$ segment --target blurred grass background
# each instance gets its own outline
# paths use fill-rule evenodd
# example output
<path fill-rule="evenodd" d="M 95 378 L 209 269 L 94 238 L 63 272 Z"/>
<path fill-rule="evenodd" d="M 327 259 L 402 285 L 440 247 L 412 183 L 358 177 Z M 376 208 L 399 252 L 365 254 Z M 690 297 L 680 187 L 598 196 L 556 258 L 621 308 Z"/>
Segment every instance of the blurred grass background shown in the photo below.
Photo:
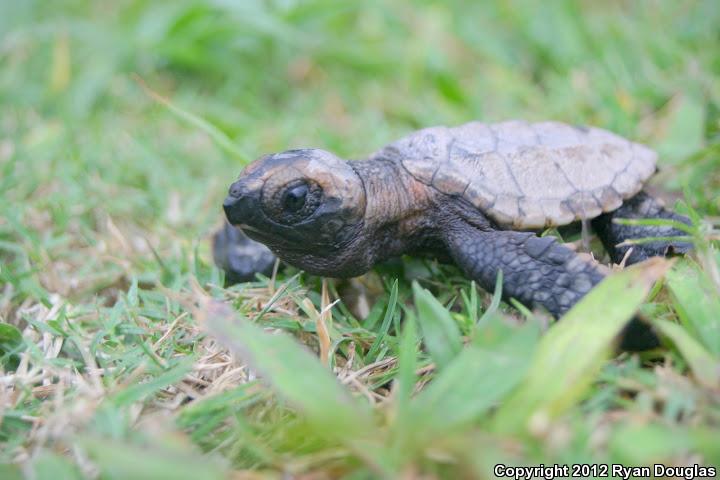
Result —
<path fill-rule="evenodd" d="M 0 342 L 3 355 L 1 461 L 18 463 L 38 477 L 179 478 L 288 473 L 312 478 L 393 476 L 488 477 L 495 461 L 649 461 L 720 463 L 716 442 L 720 420 L 716 368 L 720 352 L 718 257 L 709 228 L 720 216 L 720 7 L 717 1 L 393 2 L 276 1 L 0 1 Z M 355 444 L 328 434 L 328 424 L 317 424 L 275 398 L 305 392 L 323 406 L 320 390 L 286 384 L 279 372 L 265 371 L 274 387 L 268 390 L 199 328 L 186 309 L 192 279 L 265 327 L 289 331 L 312 348 L 318 348 L 312 308 L 322 308 L 319 280 L 289 273 L 225 291 L 210 259 L 208 236 L 221 222 L 220 201 L 244 162 L 218 148 L 205 132 L 173 116 L 144 93 L 137 78 L 181 108 L 213 123 L 249 158 L 293 147 L 323 147 L 349 158 L 359 158 L 415 128 L 474 120 L 549 119 L 600 126 L 657 148 L 662 170 L 654 185 L 669 198 L 684 198 L 696 213 L 697 262 L 682 263 L 642 308 L 654 319 L 681 323 L 682 333 L 668 334 L 674 344 L 651 359 L 625 355 L 583 375 L 588 386 L 555 415 L 521 432 L 498 427 L 487 409 L 474 410 L 441 435 L 434 424 L 421 434 L 408 426 L 473 400 L 494 407 L 516 384 L 483 399 L 497 384 L 453 396 L 453 386 L 480 362 L 489 364 L 488 377 L 507 370 L 522 379 L 537 339 L 503 323 L 488 295 L 479 294 L 453 269 L 406 260 L 369 282 L 370 316 L 357 319 L 342 302 L 333 308 L 332 361 L 346 385 L 375 405 L 375 431 L 358 431 Z M 399 406 L 426 383 L 438 359 L 449 377 L 405 416 Z M 498 330 L 481 355 L 468 349 L 451 366 L 462 340 Z M 415 316 L 430 353 L 416 352 L 417 331 L 401 336 L 400 320 Z M 413 445 L 412 437 L 437 439 L 436 449 Z M 410 284 L 413 277 L 432 290 L 431 299 Z M 524 341 L 504 343 L 506 330 Z M 691 365 L 708 365 L 704 374 Z"/>

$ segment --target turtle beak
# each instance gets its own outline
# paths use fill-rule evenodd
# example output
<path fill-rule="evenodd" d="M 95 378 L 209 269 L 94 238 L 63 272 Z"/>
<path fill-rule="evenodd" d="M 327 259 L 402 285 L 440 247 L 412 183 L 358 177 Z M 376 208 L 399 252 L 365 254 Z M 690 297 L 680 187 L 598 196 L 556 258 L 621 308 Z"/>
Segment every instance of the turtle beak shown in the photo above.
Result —
<path fill-rule="evenodd" d="M 245 179 L 241 179 L 231 185 L 228 194 L 223 203 L 223 208 L 229 222 L 233 225 L 247 224 L 256 215 L 259 210 L 259 199 L 261 189 L 249 182 Z"/>

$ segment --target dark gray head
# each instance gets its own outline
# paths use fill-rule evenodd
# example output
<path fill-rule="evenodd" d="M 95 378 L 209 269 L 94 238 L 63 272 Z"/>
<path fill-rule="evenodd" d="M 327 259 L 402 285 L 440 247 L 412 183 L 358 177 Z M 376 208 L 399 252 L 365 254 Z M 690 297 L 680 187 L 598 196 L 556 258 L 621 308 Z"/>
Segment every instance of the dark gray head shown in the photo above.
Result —
<path fill-rule="evenodd" d="M 223 205 L 229 223 L 240 227 L 250 237 L 266 245 L 284 261 L 315 274 L 341 276 L 358 275 L 369 268 L 368 261 L 361 258 L 362 249 L 352 247 L 362 242 L 361 232 L 363 228 L 366 203 L 365 192 L 362 181 L 348 163 L 328 152 L 316 148 L 288 151 L 263 157 L 246 167 L 236 182 L 232 184 Z"/>

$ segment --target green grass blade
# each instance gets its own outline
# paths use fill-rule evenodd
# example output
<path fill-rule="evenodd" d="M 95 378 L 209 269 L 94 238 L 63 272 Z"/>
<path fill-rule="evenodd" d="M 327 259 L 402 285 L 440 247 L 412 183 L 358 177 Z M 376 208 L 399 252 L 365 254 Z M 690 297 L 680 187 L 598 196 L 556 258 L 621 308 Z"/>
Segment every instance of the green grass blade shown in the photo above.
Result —
<path fill-rule="evenodd" d="M 712 283 L 704 272 L 689 262 L 681 262 L 667 274 L 667 284 L 673 296 L 675 309 L 681 321 L 711 353 L 720 358 L 720 297 L 712 287 Z"/>
<path fill-rule="evenodd" d="M 39 480 L 54 480 L 58 479 L 67 480 L 81 480 L 83 477 L 77 467 L 66 458 L 54 452 L 43 450 L 34 456 L 28 468 L 32 473 L 29 477 Z M 0 476 L 0 478 L 9 479 L 14 477 Z"/>
<path fill-rule="evenodd" d="M 112 401 L 119 406 L 129 405 L 146 397 L 170 385 L 177 383 L 189 373 L 195 360 L 194 358 L 187 358 L 160 374 L 152 378 L 146 382 L 136 384 L 120 391 L 112 397 Z"/>
<path fill-rule="evenodd" d="M 630 425 L 617 428 L 611 438 L 610 447 L 621 461 L 631 464 L 637 464 L 650 463 L 660 458 L 666 458 L 688 445 L 688 440 L 685 435 L 659 424 L 650 424 L 648 425 Z"/>
<path fill-rule="evenodd" d="M 16 464 L 6 463 L 0 463 L 0 478 L 7 480 L 22 480 L 28 477 L 22 473 L 20 466 Z M 35 477 L 39 480 L 43 480 L 48 477 L 43 477 L 42 474 L 37 474 L 37 467 L 31 466 L 27 468 L 34 470 Z M 68 477 L 72 480 L 72 476 Z M 56 475 L 53 479 L 57 478 Z M 55 474 L 57 471 L 55 469 Z"/>
<path fill-rule="evenodd" d="M 223 151 L 239 160 L 243 164 L 247 164 L 252 161 L 252 157 L 240 149 L 237 144 L 230 139 L 227 135 L 214 125 L 208 121 L 190 112 L 179 107 L 173 103 L 167 98 L 150 89 L 139 76 L 135 76 L 136 80 L 146 94 L 165 107 L 172 113 L 192 126 L 206 133 Z"/>
<path fill-rule="evenodd" d="M 369 363 L 377 360 L 382 357 L 378 354 L 386 339 L 391 323 L 396 311 L 398 295 L 398 281 L 395 279 L 391 288 L 391 292 L 380 328 L 373 343 L 367 353 L 366 360 Z"/>
<path fill-rule="evenodd" d="M 595 377 L 602 363 L 606 358 L 614 340 L 642 303 L 655 281 L 662 277 L 670 265 L 668 261 L 656 258 L 609 276 L 597 286 L 548 331 L 541 341 L 535 356 L 531 361 L 532 366 L 524 383 L 500 409 L 496 419 L 496 425 L 499 430 L 521 430 L 527 427 L 531 418 L 554 417 L 573 404 L 583 393 Z"/>
<path fill-rule="evenodd" d="M 502 286 L 503 274 L 502 270 L 498 270 L 495 286 L 491 302 L 487 309 L 480 318 L 477 323 L 479 325 L 486 325 L 491 317 L 497 314 L 500 303 L 502 299 Z"/>
<path fill-rule="evenodd" d="M 466 348 L 449 363 L 417 397 L 412 404 L 413 415 L 422 427 L 420 434 L 424 438 L 469 425 L 501 400 L 524 379 L 531 362 L 538 336 L 538 330 L 535 324 L 526 324 L 505 341 L 489 349 L 485 349 L 472 345 Z"/>
<path fill-rule="evenodd" d="M 720 359 L 714 357 L 679 324 L 664 320 L 658 319 L 653 322 L 661 332 L 673 342 L 688 363 L 696 379 L 705 386 L 712 388 L 717 388 L 720 384 Z"/>
<path fill-rule="evenodd" d="M 640 219 L 618 218 L 614 218 L 613 223 L 630 226 L 644 226 L 667 227 L 679 230 L 687 233 L 688 237 L 692 238 L 692 235 L 696 233 L 697 229 L 692 226 L 679 221 L 668 219 Z M 684 236 L 679 238 L 685 238 Z"/>
<path fill-rule="evenodd" d="M 260 373 L 277 394 L 300 412 L 314 435 L 342 443 L 352 450 L 377 471 L 384 474 L 388 472 L 387 460 L 377 441 L 376 425 L 368 405 L 352 397 L 320 363 L 319 359 L 285 334 L 271 334 L 241 318 L 226 305 L 215 301 L 208 301 L 194 314 L 203 320 L 207 330 L 226 346 Z"/>
<path fill-rule="evenodd" d="M 620 247 L 636 245 L 642 245 L 646 244 L 659 242 L 664 243 L 683 242 L 688 243 L 692 243 L 695 238 L 688 236 L 670 236 L 666 237 L 649 237 L 633 239 L 628 239 L 616 245 Z"/>
<path fill-rule="evenodd" d="M 461 351 L 462 342 L 459 330 L 449 311 L 427 290 L 419 286 L 418 282 L 413 282 L 413 290 L 418 319 L 422 332 L 424 342 L 429 352 L 440 370 L 450 363 L 455 356 Z"/>
<path fill-rule="evenodd" d="M 26 348 L 23 339 L 22 334 L 16 326 L 0 322 L 0 367 L 6 371 L 14 371 L 17 367 L 20 361 L 18 354 Z"/>
<path fill-rule="evenodd" d="M 319 362 L 316 357 L 289 337 L 283 334 L 273 335 L 237 316 L 228 306 L 214 302 L 207 305 L 206 320 L 206 329 L 221 342 L 263 374 L 265 378 L 281 396 L 304 413 L 309 421 L 319 430 L 333 436 L 340 432 L 349 436 L 363 436 L 369 433 L 373 420 L 367 405 L 355 400 Z"/>
<path fill-rule="evenodd" d="M 416 383 L 417 377 L 416 373 L 418 356 L 417 347 L 418 340 L 415 322 L 414 318 L 406 318 L 398 352 L 398 369 L 395 380 L 397 384 L 395 392 L 395 399 L 399 415 L 403 415 L 401 414 L 410 401 L 411 396 Z"/>
<path fill-rule="evenodd" d="M 470 319 L 471 325 L 476 325 L 478 321 L 479 317 L 479 300 L 477 290 L 476 282 L 472 280 L 467 290 L 463 289 L 461 293 L 465 307 L 468 312 Z"/>
<path fill-rule="evenodd" d="M 414 414 L 410 407 L 412 395 L 417 383 L 418 349 L 418 337 L 414 318 L 409 314 L 405 321 L 398 352 L 398 367 L 393 386 L 393 418 L 390 443 L 391 443 L 390 451 L 395 462 L 400 464 L 400 460 L 404 456 L 413 440 L 414 434 L 414 427 L 419 419 Z"/>
<path fill-rule="evenodd" d="M 228 478 L 226 467 L 216 459 L 204 457 L 197 453 L 169 442 L 165 444 L 138 445 L 113 439 L 91 436 L 85 436 L 80 439 L 80 444 L 88 453 L 102 473 L 102 478 L 153 479 L 165 478 L 178 480 L 215 479 L 219 480 Z"/>

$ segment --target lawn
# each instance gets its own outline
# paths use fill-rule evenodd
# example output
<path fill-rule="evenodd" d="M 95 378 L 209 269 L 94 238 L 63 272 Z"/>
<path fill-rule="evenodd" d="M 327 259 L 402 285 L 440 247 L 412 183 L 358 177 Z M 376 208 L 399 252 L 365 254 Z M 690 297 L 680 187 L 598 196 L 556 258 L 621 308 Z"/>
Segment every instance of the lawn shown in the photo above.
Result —
<path fill-rule="evenodd" d="M 0 478 L 97 478 L 248 479 L 297 478 L 487 478 L 499 473 L 494 466 L 566 465 L 580 476 L 604 476 L 604 468 L 653 465 L 699 468 L 720 465 L 720 8 L 718 1 L 378 2 L 221 0 L 171 1 L 0 1 Z M 426 259 L 402 258 L 353 281 L 322 280 L 287 266 L 269 278 L 225 288 L 221 272 L 213 266 L 209 238 L 222 221 L 221 200 L 244 165 L 263 154 L 298 147 L 322 147 L 346 158 L 359 158 L 422 126 L 516 118 L 596 125 L 649 145 L 660 153 L 660 169 L 650 188 L 694 222 L 687 232 L 697 247 L 691 257 L 619 269 L 559 322 L 499 301 L 500 291 L 482 292 L 455 268 Z M 615 351 L 615 336 L 637 310 L 661 333 L 663 347 L 639 354 Z"/>

